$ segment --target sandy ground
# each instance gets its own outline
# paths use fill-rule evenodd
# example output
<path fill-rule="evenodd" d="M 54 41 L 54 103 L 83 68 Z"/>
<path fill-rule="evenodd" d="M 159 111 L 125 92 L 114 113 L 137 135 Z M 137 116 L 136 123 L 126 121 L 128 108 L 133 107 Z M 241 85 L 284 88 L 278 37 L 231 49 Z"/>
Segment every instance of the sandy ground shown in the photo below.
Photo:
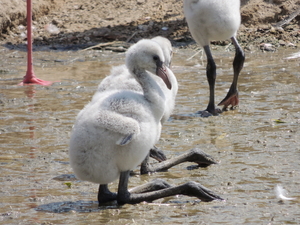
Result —
<path fill-rule="evenodd" d="M 85 2 L 78 0 L 33 0 L 34 38 L 34 46 L 43 46 L 47 45 L 54 46 L 74 46 L 85 47 L 94 45 L 98 43 L 117 41 L 135 42 L 141 38 L 146 38 L 161 35 L 168 37 L 172 41 L 174 45 L 180 46 L 189 43 L 193 43 L 184 18 L 181 0 L 171 0 L 165 1 L 153 0 L 149 1 L 143 0 L 105 0 L 100 2 L 96 0 Z M 276 28 L 274 25 L 286 18 L 298 9 L 300 4 L 300 0 L 243 0 L 241 9 L 242 23 L 240 30 L 238 34 L 238 38 L 243 47 L 250 48 L 254 47 L 263 48 L 267 50 L 274 50 L 278 47 L 282 46 L 287 47 L 294 47 L 299 45 L 299 28 L 300 16 L 295 17 L 293 20 L 282 26 Z M 2 0 L 2 6 L 0 9 L 0 30 L 2 31 L 0 35 L 0 43 L 14 47 L 26 44 L 26 2 L 19 0 Z M 218 43 L 219 44 L 227 44 L 227 41 Z M 272 44 L 272 46 L 265 45 L 265 43 Z"/>

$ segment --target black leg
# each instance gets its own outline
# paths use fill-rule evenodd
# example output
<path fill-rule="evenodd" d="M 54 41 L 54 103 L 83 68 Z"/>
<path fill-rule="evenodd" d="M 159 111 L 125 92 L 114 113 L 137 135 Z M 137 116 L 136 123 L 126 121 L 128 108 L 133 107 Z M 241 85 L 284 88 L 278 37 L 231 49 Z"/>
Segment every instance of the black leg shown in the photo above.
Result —
<path fill-rule="evenodd" d="M 236 50 L 235 57 L 233 62 L 233 66 L 234 74 L 233 81 L 229 90 L 226 96 L 218 105 L 218 106 L 223 105 L 223 111 L 227 110 L 228 106 L 231 105 L 231 109 L 234 109 L 239 103 L 238 93 L 237 86 L 239 74 L 243 67 L 245 59 L 245 56 L 243 51 L 235 37 L 232 37 L 231 39 L 234 45 Z"/>
<path fill-rule="evenodd" d="M 209 45 L 203 47 L 207 57 L 207 62 L 206 73 L 209 86 L 209 102 L 206 110 L 205 111 L 201 111 L 197 112 L 202 115 L 201 116 L 205 117 L 213 115 L 217 115 L 222 112 L 221 111 L 215 107 L 215 90 L 216 70 L 216 65 L 212 56 Z"/>
<path fill-rule="evenodd" d="M 208 106 L 206 110 L 213 114 L 215 110 L 215 97 L 214 92 L 215 88 L 216 72 L 216 65 L 212 56 L 209 46 L 205 46 L 204 48 L 207 58 L 207 63 L 206 72 L 207 78 L 209 85 L 209 91 L 210 93 Z"/>
<path fill-rule="evenodd" d="M 165 155 L 162 150 L 158 149 L 156 146 L 152 146 L 154 147 L 150 149 L 150 153 L 149 153 L 141 164 L 140 170 L 140 174 L 146 174 L 150 172 L 151 172 L 149 168 L 150 168 L 149 161 L 149 157 L 153 158 L 160 162 L 165 161 L 167 159 Z"/>
<path fill-rule="evenodd" d="M 115 193 L 110 192 L 108 188 L 108 185 L 106 184 L 102 184 L 100 186 L 99 184 L 98 197 L 99 206 L 101 203 L 105 203 L 111 201 L 117 200 L 117 194 Z"/>
<path fill-rule="evenodd" d="M 178 186 L 172 187 L 167 187 L 167 188 L 155 191 L 143 193 L 130 193 L 128 190 L 128 182 L 130 171 L 126 171 L 121 173 L 119 182 L 118 195 L 117 200 L 119 204 L 127 204 L 125 203 L 134 204 L 139 203 L 145 201 L 150 202 L 162 198 L 176 195 L 180 194 L 199 198 L 201 200 L 206 202 L 216 200 L 222 200 L 222 198 L 210 191 L 210 190 L 195 182 L 189 182 Z"/>
<path fill-rule="evenodd" d="M 140 170 L 140 174 L 147 174 L 151 172 L 152 172 L 151 167 L 149 163 L 149 153 L 141 164 Z"/>
<path fill-rule="evenodd" d="M 130 193 L 128 190 L 128 182 L 130 174 L 130 171 L 123 171 L 125 172 L 121 172 L 119 180 L 118 190 L 118 194 L 117 199 L 118 204 L 122 204 L 131 203 L 131 194 Z M 139 203 L 137 202 L 132 202 L 133 203 Z"/>
<path fill-rule="evenodd" d="M 148 161 L 146 162 L 144 161 L 141 166 L 141 174 L 146 174 L 150 172 L 155 172 L 166 171 L 170 168 L 176 165 L 186 162 L 192 162 L 197 163 L 199 167 L 204 167 L 208 166 L 212 164 L 216 164 L 217 162 L 209 155 L 205 153 L 201 150 L 197 148 L 194 148 L 178 156 L 168 160 L 153 165 L 149 165 Z"/>

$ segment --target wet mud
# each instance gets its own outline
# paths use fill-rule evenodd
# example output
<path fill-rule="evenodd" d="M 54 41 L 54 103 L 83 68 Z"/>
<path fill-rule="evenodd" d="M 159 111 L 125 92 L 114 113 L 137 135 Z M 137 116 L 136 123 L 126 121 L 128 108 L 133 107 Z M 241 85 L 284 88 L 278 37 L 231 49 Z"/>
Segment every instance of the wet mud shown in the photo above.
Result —
<path fill-rule="evenodd" d="M 17 86 L 26 72 L 26 53 L 22 51 L 14 51 L 3 48 L 1 56 L 2 67 L 0 73 L 0 157 L 1 183 L 0 224 L 91 224 L 95 223 L 108 224 L 212 224 L 216 223 L 229 224 L 300 224 L 299 204 L 300 194 L 299 188 L 300 180 L 299 152 L 300 128 L 300 110 L 299 106 L 300 88 L 299 58 L 288 58 L 298 51 L 294 49 L 284 49 L 274 52 L 247 52 L 245 65 L 239 80 L 240 105 L 236 110 L 224 112 L 219 116 L 206 118 L 185 116 L 205 108 L 208 101 L 208 86 L 205 73 L 206 59 L 200 53 L 191 58 L 196 52 L 192 50 L 175 48 L 175 52 L 172 69 L 179 82 L 179 88 L 174 115 L 165 123 L 158 146 L 165 151 L 166 157 L 173 157 L 191 148 L 198 147 L 215 158 L 218 164 L 203 168 L 197 168 L 191 163 L 185 163 L 172 168 L 168 171 L 149 175 L 133 175 L 130 180 L 130 188 L 157 178 L 161 178 L 174 185 L 192 181 L 198 182 L 223 197 L 226 201 L 201 202 L 195 198 L 184 196 L 179 196 L 162 199 L 154 202 L 120 206 L 113 203 L 98 207 L 97 200 L 98 185 L 76 180 L 72 175 L 62 176 L 64 174 L 73 174 L 68 161 L 68 145 L 70 132 L 77 114 L 91 98 L 98 84 L 109 72 L 112 66 L 118 65 L 124 61 L 124 53 L 95 50 L 79 52 L 75 51 L 38 51 L 34 52 L 34 71 L 40 79 L 56 81 L 52 86 Z M 226 94 L 232 80 L 232 63 L 234 52 L 224 47 L 216 47 L 213 51 L 217 63 L 216 102 L 222 100 Z M 277 199 L 274 189 L 279 184 L 289 192 L 286 196 L 296 198 L 290 201 Z M 113 191 L 117 189 L 117 181 L 109 185 Z"/>

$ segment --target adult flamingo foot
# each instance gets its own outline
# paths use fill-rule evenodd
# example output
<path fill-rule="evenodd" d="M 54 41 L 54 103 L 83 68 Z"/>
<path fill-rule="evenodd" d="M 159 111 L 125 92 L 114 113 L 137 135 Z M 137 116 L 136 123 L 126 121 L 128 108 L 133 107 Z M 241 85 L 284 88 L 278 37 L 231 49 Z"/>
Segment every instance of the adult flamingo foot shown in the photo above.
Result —
<path fill-rule="evenodd" d="M 222 106 L 223 104 L 223 108 L 222 111 L 226 111 L 228 110 L 228 106 L 230 106 L 231 104 L 230 110 L 231 110 L 235 109 L 238 105 L 239 103 L 238 92 L 237 90 L 235 91 L 229 91 L 227 95 L 218 105 L 218 106 Z"/>
<path fill-rule="evenodd" d="M 205 117 L 204 118 L 212 116 L 217 116 L 222 113 L 222 110 L 218 108 L 213 107 L 215 108 L 211 109 L 207 108 L 206 110 L 202 111 L 198 111 L 195 113 L 201 117 Z"/>
<path fill-rule="evenodd" d="M 45 81 L 38 78 L 34 76 L 34 75 L 28 78 L 27 75 L 23 78 L 25 79 L 18 85 L 24 86 L 22 85 L 40 85 L 47 86 L 52 85 L 53 82 L 49 81 Z"/>

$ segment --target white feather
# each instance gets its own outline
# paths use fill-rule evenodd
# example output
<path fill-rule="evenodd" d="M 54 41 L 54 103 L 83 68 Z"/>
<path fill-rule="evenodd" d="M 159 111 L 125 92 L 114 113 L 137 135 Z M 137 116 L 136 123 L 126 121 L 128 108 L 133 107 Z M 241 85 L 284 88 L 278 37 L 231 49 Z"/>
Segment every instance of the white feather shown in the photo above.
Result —
<path fill-rule="evenodd" d="M 275 190 L 276 197 L 281 200 L 295 200 L 295 198 L 286 197 L 287 193 L 287 191 L 280 185 L 276 185 Z"/>

